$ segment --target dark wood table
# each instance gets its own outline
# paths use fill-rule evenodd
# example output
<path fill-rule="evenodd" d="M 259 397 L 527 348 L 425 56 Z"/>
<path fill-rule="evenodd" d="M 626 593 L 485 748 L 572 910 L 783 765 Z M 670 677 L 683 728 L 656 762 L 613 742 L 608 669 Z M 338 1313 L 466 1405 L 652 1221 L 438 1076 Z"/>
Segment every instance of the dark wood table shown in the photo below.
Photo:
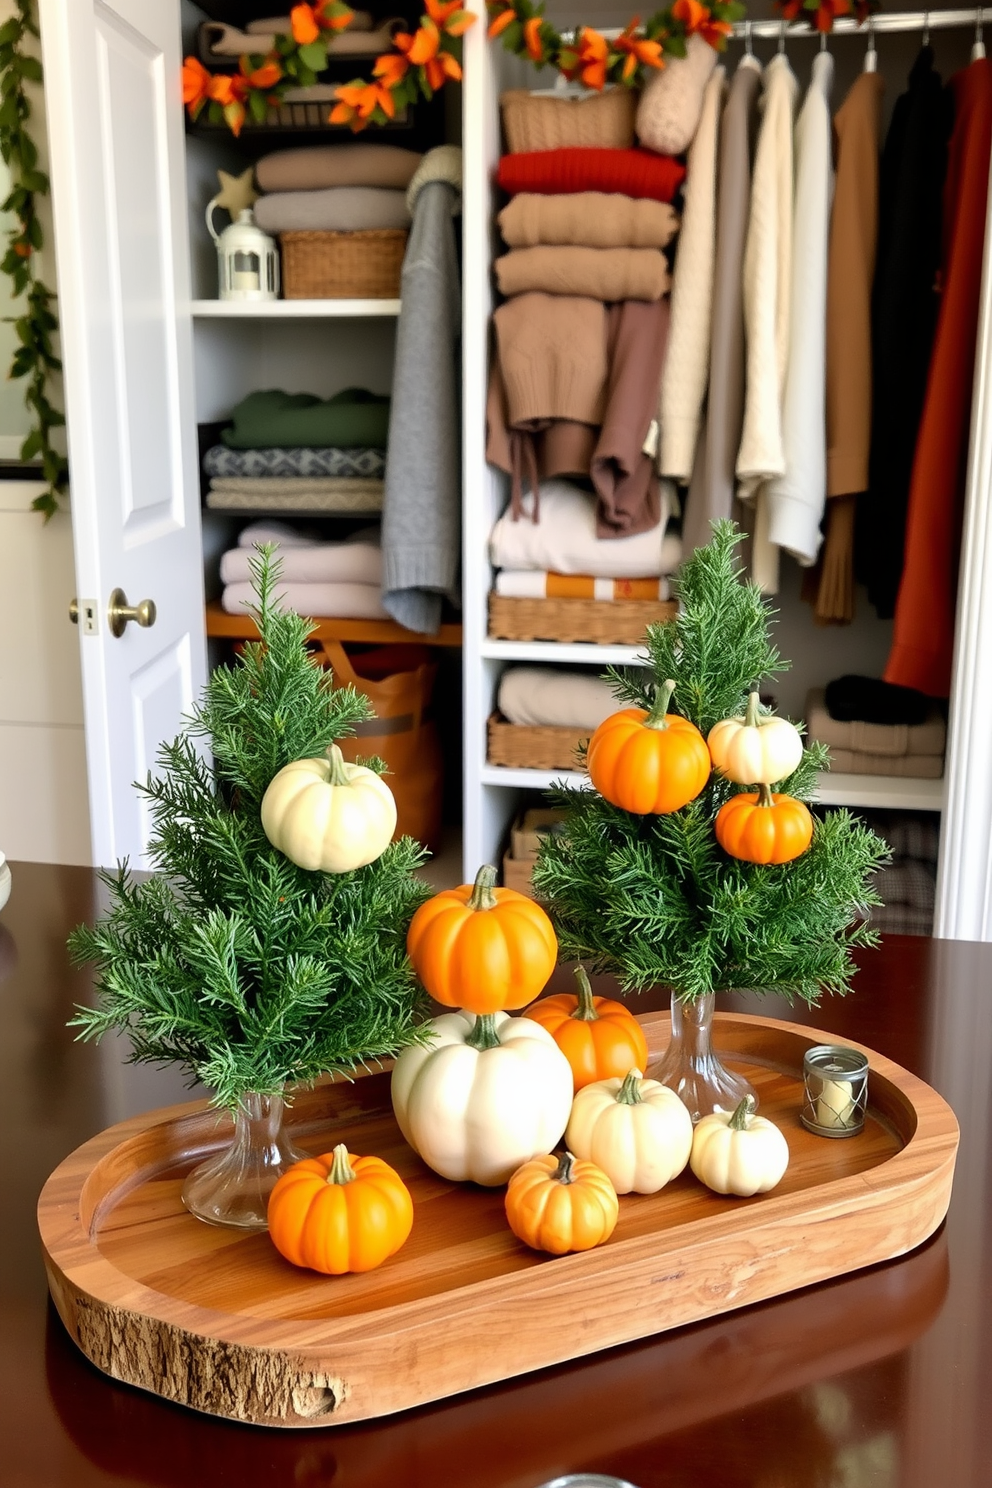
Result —
<path fill-rule="evenodd" d="M 985 1488 L 992 1477 L 992 1136 L 992 946 L 896 937 L 862 956 L 855 994 L 804 1020 L 873 1046 L 927 1079 L 949 1099 L 961 1122 L 962 1138 L 949 1220 L 928 1243 L 905 1258 L 695 1326 L 396 1417 L 354 1426 L 308 1431 L 261 1430 L 199 1416 L 104 1378 L 74 1348 L 49 1304 L 34 1218 L 35 1201 L 44 1179 L 66 1153 L 107 1124 L 182 1096 L 175 1074 L 126 1067 L 120 1045 L 78 1046 L 64 1025 L 74 1002 L 87 998 L 88 976 L 70 969 L 64 949 L 68 929 L 97 911 L 98 886 L 89 870 L 14 863 L 12 897 L 0 916 L 0 1089 L 3 1098 L 0 1281 L 0 1482 L 7 1488 L 87 1488 L 118 1483 L 175 1488 L 534 1488 L 561 1473 L 582 1470 L 613 1474 L 641 1488 Z M 790 1010 L 765 1000 L 760 1010 L 785 1015 Z"/>

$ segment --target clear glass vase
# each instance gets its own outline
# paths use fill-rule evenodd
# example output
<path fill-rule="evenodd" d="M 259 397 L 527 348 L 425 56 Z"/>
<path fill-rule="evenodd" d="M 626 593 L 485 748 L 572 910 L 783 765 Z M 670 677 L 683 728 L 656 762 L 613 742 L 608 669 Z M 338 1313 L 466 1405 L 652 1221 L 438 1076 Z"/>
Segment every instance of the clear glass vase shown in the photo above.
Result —
<path fill-rule="evenodd" d="M 673 992 L 671 1002 L 672 1037 L 665 1054 L 647 1072 L 649 1076 L 675 1091 L 687 1107 L 694 1123 L 703 1116 L 718 1110 L 733 1111 L 745 1096 L 751 1095 L 757 1104 L 757 1093 L 743 1076 L 727 1069 L 712 1048 L 712 1028 L 716 994 L 709 994 L 693 1001 L 684 1001 Z"/>
<path fill-rule="evenodd" d="M 235 1113 L 233 1140 L 223 1151 L 200 1164 L 188 1175 L 182 1190 L 183 1204 L 194 1216 L 208 1223 L 250 1230 L 266 1229 L 268 1197 L 277 1180 L 290 1166 L 308 1155 L 296 1149 L 283 1126 L 285 1103 L 281 1096 L 246 1094 Z"/>

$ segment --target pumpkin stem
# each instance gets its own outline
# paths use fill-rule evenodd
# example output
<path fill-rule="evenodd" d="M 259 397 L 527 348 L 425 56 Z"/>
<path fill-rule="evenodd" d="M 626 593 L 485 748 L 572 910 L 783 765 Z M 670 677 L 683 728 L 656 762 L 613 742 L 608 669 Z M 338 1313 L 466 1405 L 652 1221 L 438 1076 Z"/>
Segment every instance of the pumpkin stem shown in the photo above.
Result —
<path fill-rule="evenodd" d="M 766 782 L 759 783 L 757 807 L 772 807 L 774 804 L 772 793 L 770 787 Z"/>
<path fill-rule="evenodd" d="M 500 1042 L 495 1022 L 495 1014 L 490 1013 L 476 1015 L 475 1024 L 466 1037 L 465 1041 L 466 1045 L 482 1052 L 499 1046 Z"/>
<path fill-rule="evenodd" d="M 632 1067 L 625 1077 L 621 1086 L 616 1095 L 616 1102 L 631 1106 L 642 1102 L 643 1098 L 640 1093 L 639 1084 L 643 1077 L 641 1071 Z"/>
<path fill-rule="evenodd" d="M 553 1180 L 569 1186 L 574 1181 L 573 1170 L 575 1162 L 574 1156 L 566 1149 L 561 1153 L 556 1171 L 551 1175 Z"/>
<path fill-rule="evenodd" d="M 346 1144 L 339 1144 L 333 1148 L 333 1163 L 325 1181 L 332 1185 L 343 1185 L 355 1180 L 357 1175 L 351 1166 Z"/>
<path fill-rule="evenodd" d="M 729 1128 L 736 1131 L 747 1131 L 751 1118 L 756 1110 L 756 1099 L 751 1093 L 743 1097 L 734 1111 L 729 1123 Z"/>
<path fill-rule="evenodd" d="M 749 694 L 746 710 L 745 719 L 745 726 L 752 728 L 757 726 L 759 722 L 759 705 L 760 699 L 758 690 L 754 689 Z"/>
<path fill-rule="evenodd" d="M 497 869 L 491 865 L 483 865 L 477 873 L 472 894 L 468 902 L 468 907 L 473 910 L 489 910 L 495 908 L 498 900 L 493 892 L 497 877 Z"/>
<path fill-rule="evenodd" d="M 335 787 L 350 785 L 350 780 L 345 768 L 345 764 L 342 752 L 336 743 L 331 743 L 325 752 L 330 764 L 330 769 L 328 779 L 328 784 Z"/>
<path fill-rule="evenodd" d="M 644 721 L 645 726 L 654 729 L 664 729 L 668 727 L 665 720 L 669 704 L 675 689 L 676 683 L 671 679 L 667 679 L 661 686 L 656 689 L 655 700 L 649 715 Z"/>
<path fill-rule="evenodd" d="M 581 1021 L 597 1021 L 599 1017 L 593 1003 L 593 995 L 590 982 L 584 967 L 580 964 L 575 967 L 575 975 L 578 986 L 578 1007 L 570 1016 Z"/>

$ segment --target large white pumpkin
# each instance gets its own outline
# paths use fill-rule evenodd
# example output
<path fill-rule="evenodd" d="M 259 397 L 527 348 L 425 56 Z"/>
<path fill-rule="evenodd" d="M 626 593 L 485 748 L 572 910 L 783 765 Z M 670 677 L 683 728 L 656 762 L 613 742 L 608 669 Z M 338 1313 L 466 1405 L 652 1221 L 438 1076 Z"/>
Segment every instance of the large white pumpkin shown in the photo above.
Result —
<path fill-rule="evenodd" d="M 686 1167 L 693 1141 L 693 1125 L 688 1109 L 674 1091 L 654 1080 L 644 1078 L 633 1068 L 623 1080 L 617 1077 L 591 1083 L 576 1092 L 566 1132 L 566 1146 L 575 1156 L 592 1161 L 606 1172 L 618 1194 L 657 1192 Z"/>
<path fill-rule="evenodd" d="M 784 718 L 759 712 L 759 694 L 755 691 L 750 694 L 745 715 L 722 720 L 714 725 L 707 737 L 707 744 L 715 769 L 727 779 L 742 785 L 774 784 L 786 779 L 797 768 L 803 753 L 802 738 L 794 725 Z"/>
<path fill-rule="evenodd" d="M 397 817 L 395 801 L 387 784 L 372 770 L 345 762 L 337 744 L 330 745 L 324 758 L 302 759 L 283 767 L 270 782 L 261 804 L 261 824 L 270 843 L 301 868 L 342 874 L 374 862 L 386 849 L 395 831 Z"/>
<path fill-rule="evenodd" d="M 573 1079 L 570 1065 L 548 1032 L 532 1020 L 499 1012 L 479 1018 L 464 1010 L 433 1019 L 431 1046 L 411 1046 L 401 1053 L 393 1069 L 391 1091 L 395 1116 L 406 1140 L 430 1167 L 448 1179 L 494 1186 L 504 1183 L 521 1163 L 552 1150 L 565 1130 L 572 1101 Z M 468 1040 L 481 1034 L 490 1047 L 475 1048 Z"/>

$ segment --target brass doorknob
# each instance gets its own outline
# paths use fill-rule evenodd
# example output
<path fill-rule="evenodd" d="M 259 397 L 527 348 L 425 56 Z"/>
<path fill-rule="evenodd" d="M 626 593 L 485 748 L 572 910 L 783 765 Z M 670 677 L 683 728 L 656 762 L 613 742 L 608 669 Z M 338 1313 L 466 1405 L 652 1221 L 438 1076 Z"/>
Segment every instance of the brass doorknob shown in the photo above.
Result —
<path fill-rule="evenodd" d="M 143 628 L 148 628 L 155 624 L 157 612 L 154 600 L 146 599 L 133 606 L 129 604 L 125 592 L 118 587 L 111 594 L 108 604 L 108 623 L 112 636 L 120 638 L 123 634 L 129 621 L 134 621 Z"/>

